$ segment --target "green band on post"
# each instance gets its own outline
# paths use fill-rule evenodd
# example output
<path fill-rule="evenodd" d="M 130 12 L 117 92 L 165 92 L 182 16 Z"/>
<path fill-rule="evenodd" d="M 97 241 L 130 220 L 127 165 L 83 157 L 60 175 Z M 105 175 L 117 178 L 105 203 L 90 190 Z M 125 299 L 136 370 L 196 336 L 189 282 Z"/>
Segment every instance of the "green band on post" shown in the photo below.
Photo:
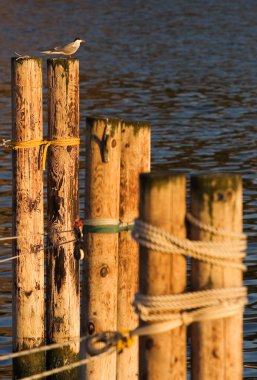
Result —
<path fill-rule="evenodd" d="M 83 230 L 83 232 L 84 234 L 89 233 L 106 233 L 108 234 L 119 233 L 123 231 L 130 231 L 133 229 L 134 223 L 118 223 L 120 224 L 110 225 L 84 225 Z"/>

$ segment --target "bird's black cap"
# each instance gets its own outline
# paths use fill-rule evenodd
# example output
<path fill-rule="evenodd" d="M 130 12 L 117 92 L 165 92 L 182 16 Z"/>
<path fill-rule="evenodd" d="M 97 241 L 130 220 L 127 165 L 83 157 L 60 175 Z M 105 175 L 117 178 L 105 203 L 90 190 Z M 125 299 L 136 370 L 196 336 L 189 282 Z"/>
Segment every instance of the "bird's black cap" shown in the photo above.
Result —
<path fill-rule="evenodd" d="M 81 38 L 77 37 L 74 39 L 74 43 L 76 40 L 81 40 Z"/>

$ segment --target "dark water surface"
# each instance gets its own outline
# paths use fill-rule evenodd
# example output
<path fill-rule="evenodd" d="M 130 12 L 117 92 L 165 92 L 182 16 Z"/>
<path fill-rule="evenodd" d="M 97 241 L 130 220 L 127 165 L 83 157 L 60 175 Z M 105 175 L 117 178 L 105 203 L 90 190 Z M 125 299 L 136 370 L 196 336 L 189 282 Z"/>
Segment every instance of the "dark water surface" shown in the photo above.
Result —
<path fill-rule="evenodd" d="M 48 1 L 38 0 L 8 1 L 0 0 L 0 138 L 11 138 L 10 58 L 15 50 L 22 54 L 36 55 L 49 47 L 68 42 L 78 36 L 89 41 L 76 55 L 80 60 L 81 100 L 81 116 L 97 114 L 152 122 L 152 170 L 181 169 L 188 173 L 200 172 L 235 171 L 241 173 L 244 179 L 244 228 L 249 237 L 249 247 L 246 262 L 248 269 L 244 282 L 248 287 L 249 299 L 244 318 L 244 364 L 257 364 L 257 271 L 256 258 L 257 237 L 255 224 L 257 217 L 257 180 L 256 175 L 257 153 L 256 149 L 257 129 L 257 2 L 253 0 L 215 0 L 196 1 L 182 0 L 140 0 Z M 0 266 L 0 353 L 11 352 L 11 264 Z M 11 236 L 11 155 L 0 148 L 0 236 Z M 83 199 L 84 159 L 82 150 L 81 163 L 81 209 L 83 215 Z M 0 370 L 0 378 L 10 378 L 12 372 L 7 362 Z M 244 369 L 245 379 L 257 379 L 257 369 Z M 3 244 L 0 251 L 1 257 L 10 254 L 10 245 Z M 81 134 L 83 135 L 84 122 L 81 117 Z"/>

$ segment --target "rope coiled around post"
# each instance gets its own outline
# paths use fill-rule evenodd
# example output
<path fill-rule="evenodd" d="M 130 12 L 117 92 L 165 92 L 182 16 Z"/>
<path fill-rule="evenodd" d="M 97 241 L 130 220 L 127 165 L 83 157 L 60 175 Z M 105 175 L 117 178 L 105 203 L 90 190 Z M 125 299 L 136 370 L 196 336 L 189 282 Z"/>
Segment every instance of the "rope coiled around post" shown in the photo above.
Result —
<path fill-rule="evenodd" d="M 207 262 L 207 263 L 219 265 L 225 267 L 229 266 L 229 267 L 246 271 L 246 266 L 237 260 L 243 259 L 245 257 L 246 243 L 245 237 L 238 239 L 227 242 L 214 242 L 192 241 L 188 239 L 181 239 L 171 234 L 138 219 L 136 219 L 132 234 L 133 238 L 141 245 L 149 249 L 170 254 L 180 254 L 189 256 L 193 258 Z"/>
<path fill-rule="evenodd" d="M 154 322 L 172 320 L 184 320 L 185 325 L 191 323 L 194 321 L 199 321 L 199 314 L 201 318 L 213 319 L 215 311 L 215 318 L 227 316 L 226 311 L 231 315 L 231 309 L 241 309 L 247 301 L 247 294 L 245 286 L 239 288 L 227 288 L 206 290 L 186 293 L 184 294 L 156 296 L 143 295 L 139 293 L 136 296 L 133 304 L 141 320 Z M 187 318 L 187 323 L 185 323 L 185 318 Z M 185 313 L 184 310 L 190 310 Z M 212 311 L 212 315 L 210 314 L 210 310 Z"/>

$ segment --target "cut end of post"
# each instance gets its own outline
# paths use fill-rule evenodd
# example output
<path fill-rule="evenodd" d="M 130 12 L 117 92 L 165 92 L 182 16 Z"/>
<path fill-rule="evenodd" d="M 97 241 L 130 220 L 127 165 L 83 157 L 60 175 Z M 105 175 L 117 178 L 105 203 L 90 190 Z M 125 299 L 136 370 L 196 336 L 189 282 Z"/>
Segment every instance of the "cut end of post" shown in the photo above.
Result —
<path fill-rule="evenodd" d="M 42 58 L 37 57 L 21 56 L 17 56 L 15 57 L 11 57 L 11 63 L 12 67 L 19 65 L 22 65 L 26 63 L 37 63 L 37 64 L 41 70 L 42 66 Z"/>
<path fill-rule="evenodd" d="M 110 126 L 110 135 L 113 137 L 115 135 L 115 131 L 116 131 L 120 128 L 121 122 L 120 120 L 115 118 L 101 117 L 86 117 L 86 127 L 92 128 L 96 125 L 101 125 L 105 128 L 108 126 Z"/>
<path fill-rule="evenodd" d="M 62 64 L 63 62 L 72 61 L 70 62 L 78 61 L 80 60 L 76 58 L 60 57 L 56 57 L 54 58 L 49 58 L 48 57 L 47 62 L 53 62 L 57 64 L 59 63 Z"/>
<path fill-rule="evenodd" d="M 53 70 L 55 70 L 59 68 L 62 68 L 66 74 L 67 73 L 68 73 L 70 69 L 70 65 L 72 69 L 73 68 L 77 67 L 78 69 L 79 61 L 78 59 L 64 58 L 51 58 L 47 59 L 47 66 L 49 70 L 49 68 L 53 68 Z"/>
<path fill-rule="evenodd" d="M 137 135 L 141 129 L 147 129 L 151 130 L 151 125 L 149 123 L 145 122 L 140 122 L 128 120 L 123 120 L 121 125 L 122 129 L 127 128 L 132 128 L 135 136 L 136 135 Z M 123 133 L 123 130 L 122 131 Z"/>
<path fill-rule="evenodd" d="M 173 173 L 165 171 L 160 171 L 162 172 L 158 172 L 154 173 L 155 172 L 147 173 L 141 173 L 140 176 L 140 183 L 143 187 L 145 185 L 150 187 L 157 186 L 162 186 L 171 182 L 177 181 L 182 179 L 185 180 L 185 173 L 181 172 L 173 172 Z"/>

